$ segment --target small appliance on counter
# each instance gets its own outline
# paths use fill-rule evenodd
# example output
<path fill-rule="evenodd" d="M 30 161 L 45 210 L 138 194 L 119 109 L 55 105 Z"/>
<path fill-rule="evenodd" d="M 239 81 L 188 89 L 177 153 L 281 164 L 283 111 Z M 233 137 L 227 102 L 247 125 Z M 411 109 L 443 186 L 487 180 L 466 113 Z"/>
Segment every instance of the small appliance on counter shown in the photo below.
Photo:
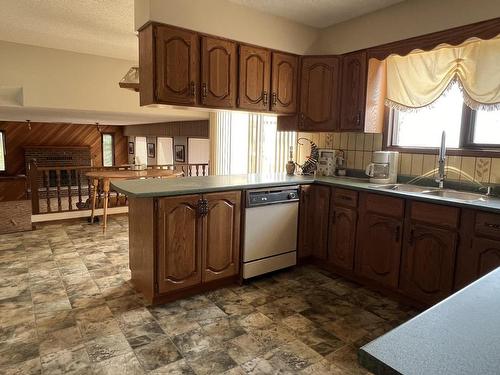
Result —
<path fill-rule="evenodd" d="M 366 175 L 370 177 L 370 182 L 373 183 L 385 184 L 390 183 L 397 183 L 397 174 L 399 158 L 399 153 L 392 151 L 374 151 L 372 158 L 372 163 L 368 164 L 365 171 Z"/>
<path fill-rule="evenodd" d="M 317 176 L 334 176 L 336 168 L 336 150 L 330 149 L 318 149 L 319 154 L 317 172 Z"/>
<path fill-rule="evenodd" d="M 339 150 L 338 154 L 336 158 L 336 175 L 339 176 L 346 176 L 346 162 L 345 153 L 343 150 Z"/>

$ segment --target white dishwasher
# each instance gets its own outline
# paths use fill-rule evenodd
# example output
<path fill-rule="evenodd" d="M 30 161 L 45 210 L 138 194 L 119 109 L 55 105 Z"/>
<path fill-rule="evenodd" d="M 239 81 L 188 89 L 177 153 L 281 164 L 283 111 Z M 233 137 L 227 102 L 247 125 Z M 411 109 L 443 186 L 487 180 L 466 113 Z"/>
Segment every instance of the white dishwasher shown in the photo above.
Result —
<path fill-rule="evenodd" d="M 250 190 L 246 194 L 246 204 L 244 224 L 243 269 L 243 278 L 247 279 L 259 275 L 295 265 L 296 261 L 299 197 L 299 187 L 295 186 L 278 188 Z"/>

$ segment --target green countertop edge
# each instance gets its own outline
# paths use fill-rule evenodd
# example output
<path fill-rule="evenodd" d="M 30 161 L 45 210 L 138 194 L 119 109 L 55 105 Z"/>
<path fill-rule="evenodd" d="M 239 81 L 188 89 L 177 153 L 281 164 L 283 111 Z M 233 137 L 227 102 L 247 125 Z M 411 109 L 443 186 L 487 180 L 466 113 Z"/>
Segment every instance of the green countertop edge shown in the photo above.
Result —
<path fill-rule="evenodd" d="M 360 191 L 366 191 L 379 194 L 432 203 L 488 211 L 495 213 L 500 213 L 500 198 L 494 198 L 487 201 L 463 201 L 442 197 L 424 195 L 417 193 L 395 191 L 376 188 L 376 184 L 372 184 L 368 182 L 362 182 L 347 178 L 337 177 L 289 176 L 283 174 L 273 175 L 250 175 L 190 177 L 176 179 L 120 180 L 111 182 L 112 188 L 117 191 L 130 197 L 139 198 L 148 198 L 165 197 L 228 191 L 235 190 L 243 190 L 285 186 L 314 184 L 352 189 Z M 168 183 L 169 189 L 151 189 L 152 185 L 159 185 Z M 143 190 L 148 184 L 148 189 L 142 193 L 139 189 Z"/>

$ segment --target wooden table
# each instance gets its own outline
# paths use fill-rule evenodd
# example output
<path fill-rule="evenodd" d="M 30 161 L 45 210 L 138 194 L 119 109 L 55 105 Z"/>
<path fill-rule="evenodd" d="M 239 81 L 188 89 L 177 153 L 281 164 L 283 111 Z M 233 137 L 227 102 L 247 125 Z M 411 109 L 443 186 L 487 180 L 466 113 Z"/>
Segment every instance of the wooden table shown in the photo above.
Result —
<path fill-rule="evenodd" d="M 157 169 L 153 169 L 147 170 L 136 171 L 132 170 L 114 171 L 99 171 L 86 173 L 86 176 L 92 179 L 92 185 L 93 195 L 92 199 L 91 222 L 92 224 L 94 222 L 96 199 L 99 180 L 102 180 L 102 184 L 104 197 L 103 208 L 103 232 L 105 232 L 107 227 L 107 217 L 108 195 L 110 188 L 110 181 L 113 180 L 139 179 L 146 178 L 174 178 L 182 176 L 183 172 L 171 170 Z"/>

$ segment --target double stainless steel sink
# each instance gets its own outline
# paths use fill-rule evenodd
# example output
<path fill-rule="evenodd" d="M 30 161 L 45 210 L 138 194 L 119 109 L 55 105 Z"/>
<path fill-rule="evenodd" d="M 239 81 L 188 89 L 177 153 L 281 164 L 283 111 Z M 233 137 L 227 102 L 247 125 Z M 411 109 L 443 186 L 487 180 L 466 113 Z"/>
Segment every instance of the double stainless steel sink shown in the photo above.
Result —
<path fill-rule="evenodd" d="M 486 201 L 492 198 L 488 195 L 476 193 L 458 191 L 450 189 L 443 189 L 428 187 L 405 184 L 388 184 L 384 185 L 373 186 L 378 189 L 421 194 L 423 195 L 439 197 L 463 201 L 465 202 L 480 201 Z"/>

